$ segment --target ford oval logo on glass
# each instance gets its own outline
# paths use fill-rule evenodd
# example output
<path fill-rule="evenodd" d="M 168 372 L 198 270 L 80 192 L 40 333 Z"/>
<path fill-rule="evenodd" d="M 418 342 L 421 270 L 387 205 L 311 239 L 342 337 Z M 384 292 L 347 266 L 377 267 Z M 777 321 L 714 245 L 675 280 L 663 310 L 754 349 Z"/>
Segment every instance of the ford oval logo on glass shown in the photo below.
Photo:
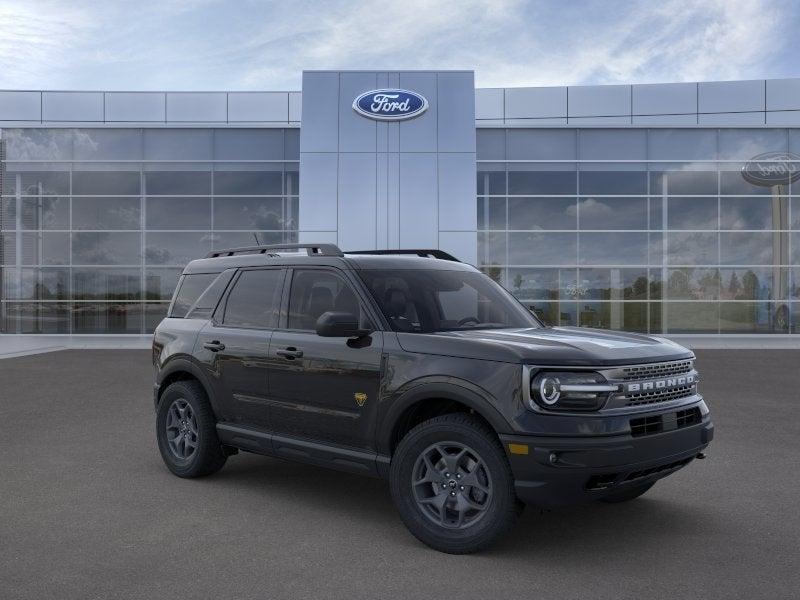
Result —
<path fill-rule="evenodd" d="M 788 185 L 800 179 L 800 156 L 789 152 L 767 152 L 751 158 L 742 168 L 742 175 L 749 183 L 760 186 Z"/>
<path fill-rule="evenodd" d="M 358 113 L 368 118 L 385 121 L 396 121 L 408 119 L 418 116 L 427 110 L 428 104 L 426 98 L 414 92 L 398 89 L 381 89 L 366 92 L 358 96 L 353 103 L 353 109 Z"/>

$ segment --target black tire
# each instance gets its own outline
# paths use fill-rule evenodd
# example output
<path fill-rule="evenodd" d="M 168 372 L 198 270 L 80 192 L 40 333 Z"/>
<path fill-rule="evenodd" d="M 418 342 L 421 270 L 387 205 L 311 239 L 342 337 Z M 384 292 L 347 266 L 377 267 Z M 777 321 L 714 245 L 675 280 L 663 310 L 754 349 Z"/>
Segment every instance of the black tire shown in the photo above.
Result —
<path fill-rule="evenodd" d="M 413 429 L 401 440 L 392 459 L 390 474 L 390 486 L 392 498 L 403 522 L 413 535 L 432 548 L 449 554 L 465 554 L 479 551 L 486 548 L 511 528 L 524 506 L 516 497 L 511 468 L 496 434 L 482 421 L 468 414 L 457 413 L 440 416 L 424 422 Z M 473 471 L 456 466 L 457 473 L 434 483 L 431 479 L 443 475 L 437 465 L 447 465 L 443 454 L 439 453 L 440 446 L 446 451 L 454 450 L 447 458 L 451 461 L 462 455 L 467 467 L 474 465 Z M 442 459 L 434 464 L 430 453 Z M 436 506 L 443 495 L 441 503 L 444 508 Z M 472 507 L 481 505 L 480 510 Z M 468 481 L 475 481 L 474 487 Z"/>
<path fill-rule="evenodd" d="M 655 482 L 651 482 L 643 485 L 635 486 L 613 494 L 600 498 L 599 501 L 605 503 L 620 503 L 633 500 L 641 496 L 651 489 L 654 486 Z"/>
<path fill-rule="evenodd" d="M 158 447 L 164 462 L 172 473 L 182 478 L 192 478 L 210 475 L 221 469 L 227 458 L 219 441 L 216 431 L 216 420 L 204 390 L 197 381 L 177 381 L 168 386 L 162 394 L 158 406 L 156 423 Z M 178 407 L 183 407 L 185 415 L 190 416 L 175 427 Z M 174 433 L 184 433 L 186 440 L 183 446 L 173 443 L 175 438 Z M 181 447 L 186 450 L 182 454 Z M 170 412 L 176 412 L 171 417 Z"/>

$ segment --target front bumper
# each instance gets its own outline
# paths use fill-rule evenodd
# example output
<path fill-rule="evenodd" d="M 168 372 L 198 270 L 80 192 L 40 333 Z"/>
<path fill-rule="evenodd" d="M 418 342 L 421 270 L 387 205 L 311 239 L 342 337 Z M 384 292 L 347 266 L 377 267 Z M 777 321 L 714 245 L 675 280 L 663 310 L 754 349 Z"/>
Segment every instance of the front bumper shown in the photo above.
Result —
<path fill-rule="evenodd" d="M 707 411 L 699 423 L 683 428 L 650 435 L 635 437 L 630 434 L 605 436 L 565 437 L 510 435 L 500 436 L 510 462 L 515 479 L 517 497 L 527 504 L 547 508 L 592 502 L 629 487 L 655 481 L 676 471 L 691 462 L 713 440 L 714 428 Z"/>

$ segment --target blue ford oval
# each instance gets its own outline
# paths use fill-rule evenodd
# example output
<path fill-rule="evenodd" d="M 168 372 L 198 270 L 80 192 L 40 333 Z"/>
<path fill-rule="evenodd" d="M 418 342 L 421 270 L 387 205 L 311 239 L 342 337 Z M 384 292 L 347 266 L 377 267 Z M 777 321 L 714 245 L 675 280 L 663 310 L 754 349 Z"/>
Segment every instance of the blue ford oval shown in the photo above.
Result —
<path fill-rule="evenodd" d="M 421 114 L 429 107 L 426 98 L 414 92 L 400 89 L 381 89 L 366 92 L 358 96 L 353 103 L 353 109 L 363 116 L 373 119 L 387 121 L 394 121 L 412 118 Z"/>

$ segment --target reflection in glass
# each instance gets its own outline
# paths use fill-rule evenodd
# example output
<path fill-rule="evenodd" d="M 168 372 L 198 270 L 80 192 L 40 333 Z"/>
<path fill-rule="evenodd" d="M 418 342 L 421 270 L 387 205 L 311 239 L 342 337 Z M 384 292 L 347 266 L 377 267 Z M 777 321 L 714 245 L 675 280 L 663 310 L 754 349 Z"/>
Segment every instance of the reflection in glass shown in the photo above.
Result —
<path fill-rule="evenodd" d="M 211 199 L 207 197 L 146 197 L 146 229 L 151 230 L 207 230 L 211 229 Z"/>
<path fill-rule="evenodd" d="M 4 292 L 4 298 L 17 298 L 21 300 L 66 300 L 70 299 L 69 280 L 69 270 L 65 268 L 40 268 L 34 269 L 26 268 L 20 270 L 20 288 L 17 295 L 8 287 L 9 280 L 14 278 L 7 276 Z M 13 275 L 16 271 L 9 269 L 7 275 Z"/>
<path fill-rule="evenodd" d="M 514 165 L 509 167 L 508 180 L 508 193 L 514 195 L 575 195 L 577 191 L 577 173 L 573 171 L 546 171 L 522 170 L 523 165 Z"/>
<path fill-rule="evenodd" d="M 146 264 L 153 265 L 183 266 L 192 260 L 205 257 L 211 249 L 212 234 L 208 233 L 187 233 L 182 232 L 178 233 L 146 233 L 145 260 Z"/>
<path fill-rule="evenodd" d="M 70 193 L 70 176 L 63 166 L 53 165 L 58 170 L 50 171 L 25 171 L 15 172 L 11 169 L 22 167 L 14 165 L 8 165 L 3 180 L 3 193 L 10 195 L 20 194 L 33 196 L 50 195 L 66 195 Z M 41 165 L 34 167 L 41 169 Z"/>
<path fill-rule="evenodd" d="M 719 303 L 715 302 L 664 302 L 666 321 L 666 333 L 718 333 L 719 327 Z"/>
<path fill-rule="evenodd" d="M 488 165 L 477 172 L 477 191 L 478 195 L 502 195 L 506 193 L 506 174 L 504 169 L 497 171 L 484 170 L 491 166 Z"/>
<path fill-rule="evenodd" d="M 546 233 L 535 232 L 531 233 L 508 233 L 508 264 L 515 265 L 576 265 L 577 237 L 574 233 Z"/>
<path fill-rule="evenodd" d="M 772 264 L 773 258 L 773 243 L 780 243 L 783 238 L 788 245 L 788 237 L 786 233 L 756 232 L 722 232 L 720 236 L 720 249 L 721 259 L 720 264 L 735 265 L 763 265 Z"/>
<path fill-rule="evenodd" d="M 642 265 L 647 264 L 648 256 L 648 236 L 647 232 L 603 233 L 588 232 L 580 234 L 580 244 L 579 265 Z"/>
<path fill-rule="evenodd" d="M 283 212 L 284 208 L 283 200 L 278 198 L 218 197 L 214 201 L 214 227 L 219 230 L 235 230 L 239 229 L 248 230 L 285 230 Z"/>
<path fill-rule="evenodd" d="M 478 232 L 478 260 L 481 265 L 503 265 L 507 264 L 507 245 L 507 233 L 488 233 Z"/>
<path fill-rule="evenodd" d="M 593 300 L 646 300 L 648 295 L 648 275 L 646 269 L 638 269 L 602 268 L 588 269 L 582 268 L 579 272 L 579 281 L 580 299 Z"/>
<path fill-rule="evenodd" d="M 283 175 L 280 170 L 260 171 L 255 170 L 227 171 L 219 170 L 214 172 L 214 194 L 244 195 L 279 195 L 283 193 L 282 179 Z"/>
<path fill-rule="evenodd" d="M 179 268 L 148 268 L 145 273 L 145 300 L 171 300 L 173 294 L 178 282 L 182 270 Z"/>
<path fill-rule="evenodd" d="M 541 300 L 577 299 L 576 269 L 527 269 L 511 268 L 508 272 L 508 288 L 520 301 Z"/>
<path fill-rule="evenodd" d="M 508 199 L 508 209 L 509 229 L 520 230 L 575 230 L 577 226 L 577 218 L 576 199 L 555 197 L 551 198 L 529 197 L 513 197 Z"/>
<path fill-rule="evenodd" d="M 138 265 L 141 261 L 141 235 L 137 232 L 81 232 L 72 234 L 72 264 L 77 265 Z"/>
<path fill-rule="evenodd" d="M 141 230 L 140 211 L 141 201 L 139 197 L 72 197 L 72 227 L 76 230 Z"/>
<path fill-rule="evenodd" d="M 779 197 L 772 198 L 768 197 L 734 197 L 728 198 L 722 197 L 720 201 L 721 229 L 735 230 L 758 229 L 785 229 L 788 207 L 788 199 Z"/>
<path fill-rule="evenodd" d="M 144 333 L 149 334 L 153 333 L 155 329 L 166 316 L 169 307 L 169 303 L 153 303 L 149 302 L 144 305 Z"/>
<path fill-rule="evenodd" d="M 767 302 L 721 302 L 720 307 L 720 333 L 788 333 L 789 325 L 789 309 L 788 304 Z"/>
<path fill-rule="evenodd" d="M 667 260 L 670 265 L 689 265 L 718 264 L 718 234 L 714 233 L 700 232 L 684 233 L 678 232 L 674 233 L 670 232 L 667 236 Z"/>
<path fill-rule="evenodd" d="M 688 170 L 672 170 L 666 171 L 654 170 L 650 171 L 650 193 L 657 195 L 687 195 L 691 196 L 708 195 L 717 195 L 718 191 L 717 171 L 698 171 L 686 169 Z M 657 170 L 659 165 L 653 165 Z"/>
<path fill-rule="evenodd" d="M 667 300 L 718 300 L 720 293 L 720 274 L 717 268 L 682 268 L 680 269 L 668 269 L 667 274 Z"/>
<path fill-rule="evenodd" d="M 668 228 L 674 230 L 716 230 L 718 226 L 718 201 L 716 197 L 670 197 L 667 201 L 667 218 Z"/>
<path fill-rule="evenodd" d="M 69 333 L 69 311 L 70 305 L 65 303 L 49 302 L 38 303 L 30 302 L 26 303 L 6 303 L 4 307 L 5 317 L 2 324 L 2 333 L 35 334 L 64 334 Z"/>
<path fill-rule="evenodd" d="M 34 230 L 69 230 L 70 198 L 53 196 L 40 196 L 38 197 L 24 197 L 20 199 L 21 206 L 20 223 L 21 229 Z"/>
<path fill-rule="evenodd" d="M 141 296 L 141 271 L 137 268 L 75 268 L 72 272 L 72 294 L 74 300 L 139 300 Z"/>
<path fill-rule="evenodd" d="M 478 229 L 503 230 L 507 229 L 506 222 L 506 198 L 478 197 L 477 224 Z"/>
<path fill-rule="evenodd" d="M 647 198 L 637 198 L 581 197 L 578 203 L 579 221 L 581 230 L 612 230 L 616 229 L 635 230 L 646 230 L 648 222 Z"/>
<path fill-rule="evenodd" d="M 112 302 L 96 303 L 78 302 L 73 305 L 72 314 L 72 333 L 79 334 L 114 333 L 125 334 L 141 334 L 143 305 L 139 303 L 120 303 Z"/>
<path fill-rule="evenodd" d="M 108 171 L 104 170 L 90 171 L 72 171 L 72 193 L 78 195 L 138 195 L 140 191 L 140 174 L 138 169 L 134 171 Z"/>
<path fill-rule="evenodd" d="M 21 264 L 26 265 L 62 265 L 69 264 L 69 232 L 47 232 L 37 233 L 25 232 L 20 234 L 22 247 Z"/>
<path fill-rule="evenodd" d="M 579 186 L 581 195 L 643 195 L 648 193 L 647 171 L 627 171 L 581 170 L 579 174 Z"/>
<path fill-rule="evenodd" d="M 554 302 L 532 301 L 523 303 L 527 308 L 533 312 L 535 316 L 547 326 L 577 326 L 578 322 L 578 307 L 577 303 L 565 302 Z"/>
<path fill-rule="evenodd" d="M 147 195 L 206 195 L 211 193 L 211 171 L 186 170 L 184 171 L 148 171 L 144 173 L 145 179 L 145 187 Z"/>

